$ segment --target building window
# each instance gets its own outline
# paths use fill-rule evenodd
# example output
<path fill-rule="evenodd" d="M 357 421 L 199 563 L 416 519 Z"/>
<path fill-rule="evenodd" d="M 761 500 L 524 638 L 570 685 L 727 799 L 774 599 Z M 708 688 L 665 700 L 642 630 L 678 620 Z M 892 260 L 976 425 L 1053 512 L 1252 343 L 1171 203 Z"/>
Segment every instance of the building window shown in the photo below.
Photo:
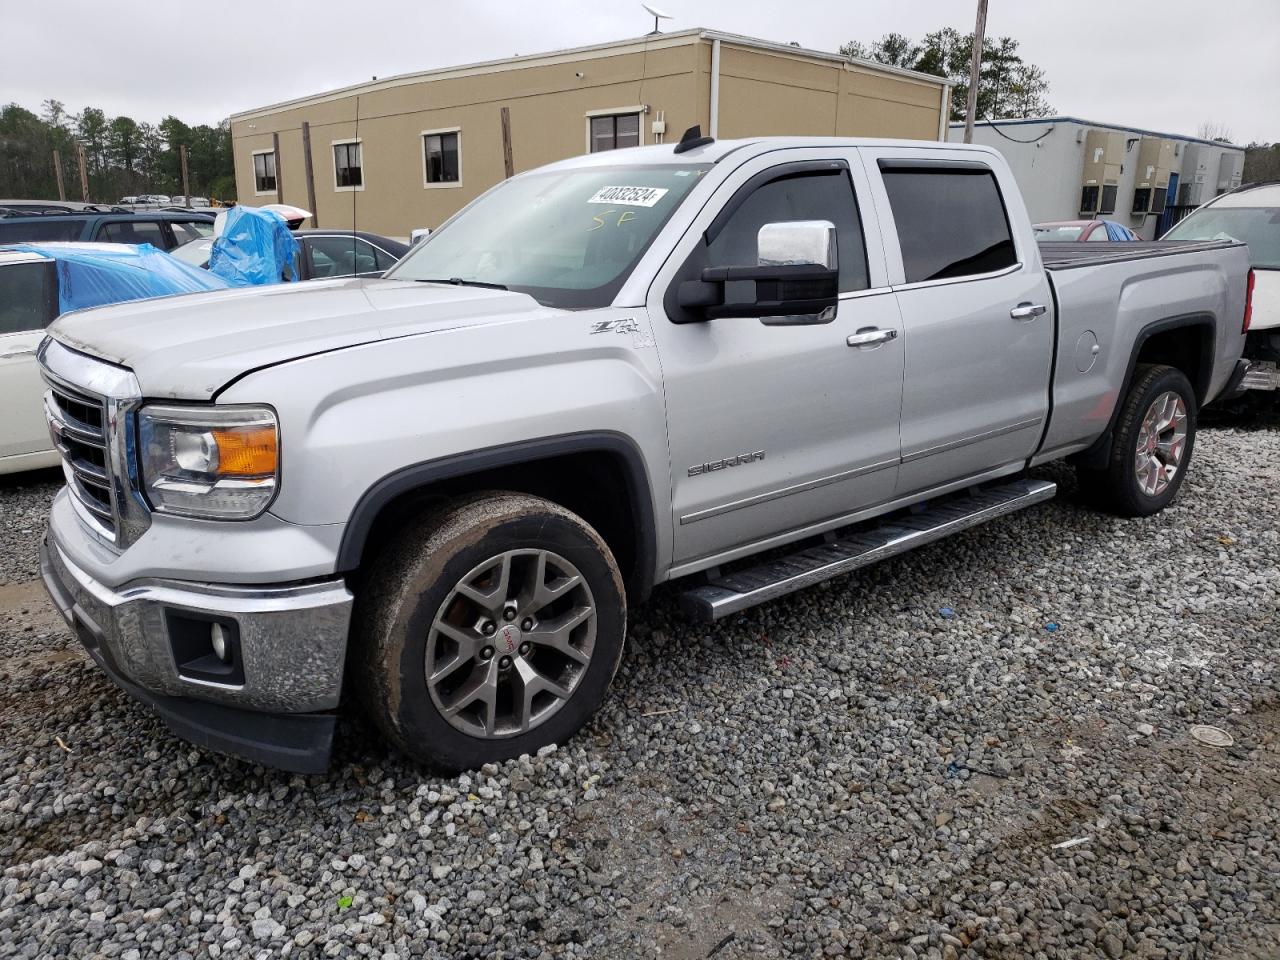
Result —
<path fill-rule="evenodd" d="M 443 130 L 423 131 L 424 186 L 460 186 L 460 134 L 457 128 Z"/>
<path fill-rule="evenodd" d="M 255 193 L 259 195 L 274 194 L 277 190 L 276 167 L 276 157 L 274 151 L 254 151 L 253 162 L 255 185 Z"/>
<path fill-rule="evenodd" d="M 1102 188 L 1101 201 L 1098 213 L 1104 215 L 1114 214 L 1117 200 L 1118 185 L 1104 184 Z"/>
<path fill-rule="evenodd" d="M 588 116 L 588 146 L 591 153 L 620 148 L 639 146 L 641 142 L 640 112 L 632 112 L 592 115 Z"/>
<path fill-rule="evenodd" d="M 360 140 L 350 140 L 333 142 L 334 160 L 335 190 L 361 190 L 364 186 L 362 170 L 362 152 Z"/>

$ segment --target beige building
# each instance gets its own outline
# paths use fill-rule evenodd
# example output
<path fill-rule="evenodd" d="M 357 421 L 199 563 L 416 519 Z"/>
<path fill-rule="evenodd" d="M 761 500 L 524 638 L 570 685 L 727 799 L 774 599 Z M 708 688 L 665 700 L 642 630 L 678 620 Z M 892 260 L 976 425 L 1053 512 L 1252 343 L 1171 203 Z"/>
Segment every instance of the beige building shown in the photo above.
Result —
<path fill-rule="evenodd" d="M 245 203 L 288 202 L 314 211 L 319 227 L 351 228 L 354 216 L 360 229 L 404 238 L 414 227 L 435 227 L 470 200 L 508 175 L 584 152 L 641 144 L 673 143 L 694 123 L 718 139 L 762 135 L 825 135 L 945 140 L 949 87 L 941 78 L 822 52 L 706 30 L 696 29 L 569 50 L 391 77 L 235 114 L 231 119 L 238 197 Z"/>

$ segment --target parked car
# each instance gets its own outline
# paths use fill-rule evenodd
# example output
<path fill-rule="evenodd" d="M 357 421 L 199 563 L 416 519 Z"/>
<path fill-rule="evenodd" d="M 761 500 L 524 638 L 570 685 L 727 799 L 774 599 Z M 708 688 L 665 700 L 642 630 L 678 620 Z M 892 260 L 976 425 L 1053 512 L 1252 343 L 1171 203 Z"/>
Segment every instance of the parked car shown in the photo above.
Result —
<path fill-rule="evenodd" d="M 225 286 L 219 279 L 176 262 L 164 254 L 117 244 L 56 244 L 26 245 L 21 249 L 0 247 L 0 412 L 0 474 L 57 465 L 61 460 L 52 443 L 42 404 L 43 385 L 34 355 L 48 325 L 66 310 Z"/>
<path fill-rule="evenodd" d="M 191 207 L 199 207 L 208 208 L 210 204 L 209 198 L 205 197 L 191 196 L 190 201 Z M 183 195 L 177 195 L 169 198 L 167 202 L 173 206 L 186 207 L 188 198 Z"/>
<path fill-rule="evenodd" d="M 1227 238 L 1247 242 L 1254 271 L 1253 308 L 1243 353 L 1250 365 L 1242 385 L 1247 389 L 1273 391 L 1280 390 L 1280 182 L 1245 185 L 1211 200 L 1188 215 L 1163 236 L 1165 241 L 1179 241 Z"/>
<path fill-rule="evenodd" d="M 1249 254 L 1238 242 L 1038 246 L 1010 168 L 993 148 L 944 143 L 788 138 L 716 142 L 692 132 L 670 144 L 590 154 L 511 177 L 462 210 L 382 277 L 245 289 L 59 319 L 40 349 L 54 431 L 83 424 L 66 461 L 72 484 L 54 498 L 41 568 L 49 592 L 100 667 L 187 738 L 268 764 L 314 773 L 326 766 L 343 685 L 351 685 L 386 736 L 413 758 L 458 769 L 517 756 L 572 736 L 599 707 L 621 659 L 627 614 L 658 582 L 673 581 L 687 612 L 707 622 L 1053 497 L 1055 482 L 1026 476 L 1027 467 L 1071 456 L 1088 499 L 1129 517 L 1156 514 L 1177 495 L 1191 460 L 1198 412 L 1240 377 Z M 107 489 L 81 484 L 80 463 L 91 455 L 106 465 Z"/>
<path fill-rule="evenodd" d="M 134 196 L 126 196 L 119 199 L 119 204 L 124 205 L 129 205 L 134 204 L 138 202 L 138 197 Z"/>
<path fill-rule="evenodd" d="M 1040 242 L 1082 242 L 1115 241 L 1132 242 L 1141 239 L 1131 229 L 1115 221 L 1107 220 L 1065 220 L 1036 223 L 1033 228 L 1036 240 Z"/>
<path fill-rule="evenodd" d="M 204 214 L 154 211 L 154 212 L 83 213 L 0 219 L 0 244 L 61 241 L 88 242 L 149 243 L 161 250 L 168 250 L 188 241 L 212 234 L 214 219 Z"/>
<path fill-rule="evenodd" d="M 306 280 L 347 276 L 379 276 L 408 252 L 409 246 L 398 241 L 362 231 L 352 232 L 318 230 L 297 230 L 292 233 L 300 244 L 299 271 L 301 280 Z M 192 265 L 207 268 L 214 241 L 212 236 L 191 241 L 171 251 L 172 255 Z"/>

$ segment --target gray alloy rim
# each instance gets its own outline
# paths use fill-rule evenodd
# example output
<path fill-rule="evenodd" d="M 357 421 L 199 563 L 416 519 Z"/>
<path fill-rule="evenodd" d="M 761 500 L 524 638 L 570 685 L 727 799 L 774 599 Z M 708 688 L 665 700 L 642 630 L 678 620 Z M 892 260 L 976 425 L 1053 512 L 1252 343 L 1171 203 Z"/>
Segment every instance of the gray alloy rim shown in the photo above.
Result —
<path fill-rule="evenodd" d="M 1135 454 L 1135 471 L 1139 487 L 1146 496 L 1158 496 L 1165 492 L 1178 473 L 1185 455 L 1188 418 L 1186 404 L 1178 393 L 1168 391 L 1157 397 L 1152 403 L 1143 419 L 1138 435 Z"/>
<path fill-rule="evenodd" d="M 427 684 L 433 703 L 447 722 L 459 731 L 480 739 L 496 739 L 520 735 L 546 722 L 572 697 L 587 671 L 595 644 L 597 620 L 593 594 L 579 570 L 561 556 L 546 550 L 524 549 L 504 552 L 475 567 L 456 584 L 438 611 L 429 631 L 424 664 Z"/>

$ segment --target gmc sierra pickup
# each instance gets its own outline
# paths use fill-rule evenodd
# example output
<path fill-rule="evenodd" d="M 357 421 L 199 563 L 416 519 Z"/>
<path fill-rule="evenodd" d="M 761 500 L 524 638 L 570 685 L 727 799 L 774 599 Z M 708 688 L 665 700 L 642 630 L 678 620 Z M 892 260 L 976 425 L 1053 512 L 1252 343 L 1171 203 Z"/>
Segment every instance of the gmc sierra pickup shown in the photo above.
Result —
<path fill-rule="evenodd" d="M 1045 461 L 1073 457 L 1087 497 L 1126 516 L 1152 515 L 1175 497 L 1189 467 L 1199 408 L 1240 380 L 1249 252 L 1239 242 L 1038 246 L 1010 170 L 994 150 L 952 144 L 799 138 L 716 142 L 690 131 L 680 143 L 589 155 L 514 176 L 476 199 L 383 277 L 157 299 L 59 318 L 40 347 L 47 415 L 68 481 L 53 503 L 42 568 L 50 594 L 98 664 L 183 736 L 210 747 L 304 773 L 326 767 L 340 698 L 349 686 L 391 741 L 413 758 L 456 769 L 508 758 L 572 736 L 601 704 L 622 655 L 628 609 L 671 580 L 690 615 L 709 621 L 1052 497 L 1055 484 L 1024 475 Z"/>

